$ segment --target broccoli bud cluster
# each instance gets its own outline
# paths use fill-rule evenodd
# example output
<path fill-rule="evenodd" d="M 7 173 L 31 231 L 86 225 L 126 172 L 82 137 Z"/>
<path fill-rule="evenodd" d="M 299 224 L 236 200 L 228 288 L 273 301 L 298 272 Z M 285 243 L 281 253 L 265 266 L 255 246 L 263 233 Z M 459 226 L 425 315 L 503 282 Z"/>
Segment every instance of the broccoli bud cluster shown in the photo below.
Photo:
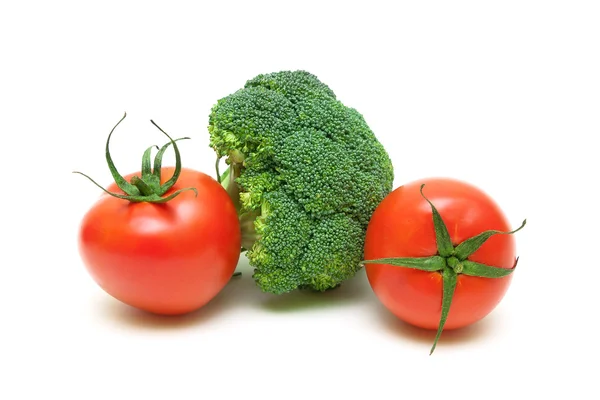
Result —
<path fill-rule="evenodd" d="M 209 119 L 210 144 L 219 158 L 224 157 L 229 165 L 230 192 L 239 206 L 240 219 L 253 228 L 244 242 L 250 264 L 254 269 L 254 279 L 263 291 L 279 294 L 302 288 L 322 291 L 333 288 L 355 275 L 361 267 L 366 227 L 375 208 L 392 189 L 394 173 L 390 158 L 359 112 L 341 103 L 330 88 L 306 71 L 283 71 L 257 76 L 247 82 L 243 88 L 219 100 L 212 109 Z"/>

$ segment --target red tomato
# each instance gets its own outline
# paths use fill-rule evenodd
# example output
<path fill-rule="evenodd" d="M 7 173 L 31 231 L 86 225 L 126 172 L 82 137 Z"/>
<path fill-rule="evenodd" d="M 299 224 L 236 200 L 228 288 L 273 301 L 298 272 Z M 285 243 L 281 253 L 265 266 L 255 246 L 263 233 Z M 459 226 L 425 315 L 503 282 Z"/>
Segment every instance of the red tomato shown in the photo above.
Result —
<path fill-rule="evenodd" d="M 376 209 L 368 226 L 365 244 L 365 260 L 394 257 L 424 257 L 433 256 L 437 254 L 436 239 L 432 217 L 432 208 L 420 193 L 420 187 L 424 183 L 423 193 L 437 209 L 446 226 L 454 246 L 487 230 L 510 231 L 509 223 L 502 211 L 492 199 L 478 188 L 460 181 L 441 178 L 431 178 L 413 182 L 397 188 L 384 199 Z M 427 329 L 437 329 L 440 322 L 442 302 L 442 276 L 440 272 L 431 272 L 382 264 L 365 264 L 366 271 L 370 285 L 378 298 L 392 313 L 405 322 Z M 512 278 L 512 274 L 501 278 L 488 278 L 469 276 L 459 273 L 455 291 L 444 328 L 446 330 L 464 327 L 481 319 L 491 312 L 505 295 Z M 498 268 L 514 268 L 516 261 L 514 235 L 494 235 L 466 259 Z"/>
<path fill-rule="evenodd" d="M 183 188 L 192 187 L 197 189 L 197 197 L 192 190 L 184 192 L 165 203 L 131 202 L 104 194 L 84 217 L 80 228 L 79 243 L 80 253 L 89 272 L 96 282 L 108 293 L 117 299 L 134 307 L 158 314 L 183 314 L 200 308 L 216 296 L 228 282 L 234 272 L 240 255 L 241 235 L 236 209 L 225 190 L 214 179 L 203 173 L 183 168 L 178 180 L 165 196 Z M 174 167 L 163 167 L 161 173 L 162 183 L 173 175 Z M 124 194 L 114 183 L 107 189 L 112 192 Z M 124 176 L 128 182 L 133 175 Z"/>

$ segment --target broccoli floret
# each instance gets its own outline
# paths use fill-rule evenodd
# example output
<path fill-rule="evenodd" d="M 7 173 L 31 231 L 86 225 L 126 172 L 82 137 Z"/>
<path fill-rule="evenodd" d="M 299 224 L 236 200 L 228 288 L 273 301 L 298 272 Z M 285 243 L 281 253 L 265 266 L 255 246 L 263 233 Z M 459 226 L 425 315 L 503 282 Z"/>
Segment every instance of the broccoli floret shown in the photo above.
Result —
<path fill-rule="evenodd" d="M 229 168 L 223 183 L 238 207 L 243 234 L 242 245 L 254 270 L 254 279 L 263 291 L 279 294 L 302 288 L 322 291 L 336 287 L 345 280 L 353 277 L 360 268 L 366 228 L 374 209 L 392 189 L 393 169 L 389 156 L 368 126 L 361 114 L 338 101 L 333 91 L 315 76 L 305 71 L 283 71 L 258 76 L 246 82 L 245 87 L 218 101 L 212 109 L 209 119 L 210 145 L 220 158 L 225 157 Z"/>

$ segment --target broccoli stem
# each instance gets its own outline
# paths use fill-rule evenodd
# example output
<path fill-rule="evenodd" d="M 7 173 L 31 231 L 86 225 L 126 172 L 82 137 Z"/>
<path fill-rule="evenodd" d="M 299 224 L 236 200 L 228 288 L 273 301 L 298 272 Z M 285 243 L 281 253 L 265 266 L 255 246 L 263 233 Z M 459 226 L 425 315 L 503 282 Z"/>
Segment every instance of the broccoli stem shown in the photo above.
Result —
<path fill-rule="evenodd" d="M 260 210 L 254 210 L 249 212 L 243 213 L 239 218 L 242 237 L 241 241 L 241 245 L 243 249 L 248 250 L 252 248 L 254 244 L 261 236 L 256 232 L 255 225 L 256 218 L 261 216 Z"/>
<path fill-rule="evenodd" d="M 231 154 L 227 159 L 229 166 L 223 174 L 219 177 L 221 184 L 226 190 L 234 205 L 238 214 L 242 236 L 241 245 L 242 251 L 249 250 L 260 237 L 255 228 L 255 222 L 257 218 L 261 216 L 261 210 L 256 210 L 241 212 L 240 189 L 236 181 L 243 169 L 242 163 L 244 158 L 242 153 L 238 151 L 234 154 Z"/>
<path fill-rule="evenodd" d="M 236 180 L 240 175 L 242 167 L 241 164 L 236 163 L 232 163 L 228 169 L 228 176 L 226 180 L 223 184 L 226 190 L 233 202 L 237 212 L 239 214 L 241 207 L 239 194 L 240 194 L 239 186 L 236 182 Z"/>

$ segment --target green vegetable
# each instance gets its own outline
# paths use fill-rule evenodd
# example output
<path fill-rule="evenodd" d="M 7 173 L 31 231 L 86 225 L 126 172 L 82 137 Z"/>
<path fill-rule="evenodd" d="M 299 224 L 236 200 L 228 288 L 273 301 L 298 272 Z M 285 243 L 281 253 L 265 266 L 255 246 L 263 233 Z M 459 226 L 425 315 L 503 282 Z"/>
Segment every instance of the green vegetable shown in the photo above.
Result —
<path fill-rule="evenodd" d="M 242 246 L 254 271 L 254 279 L 263 291 L 279 294 L 302 288 L 323 291 L 336 287 L 345 280 L 354 276 L 361 266 L 366 227 L 375 208 L 392 189 L 393 169 L 389 156 L 368 126 L 361 114 L 338 101 L 332 90 L 313 75 L 304 71 L 284 71 L 258 76 L 248 81 L 243 88 L 217 102 L 209 117 L 210 144 L 220 158 L 225 157 L 229 167 L 220 178 L 238 208 L 243 234 Z"/>

